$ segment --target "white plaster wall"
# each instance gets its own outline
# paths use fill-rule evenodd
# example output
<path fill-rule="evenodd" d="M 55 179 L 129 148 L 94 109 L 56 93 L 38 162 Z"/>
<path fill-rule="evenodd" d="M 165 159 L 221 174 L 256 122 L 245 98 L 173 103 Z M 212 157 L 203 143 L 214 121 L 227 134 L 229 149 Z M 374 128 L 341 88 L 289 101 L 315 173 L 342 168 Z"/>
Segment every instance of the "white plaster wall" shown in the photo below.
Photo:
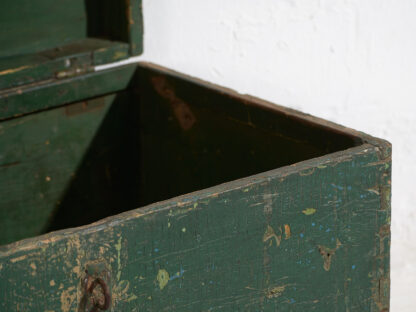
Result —
<path fill-rule="evenodd" d="M 138 59 L 149 61 L 225 86 L 349 126 L 386 139 L 393 143 L 394 155 L 393 159 L 392 276 L 391 311 L 396 312 L 416 312 L 416 146 L 416 0 L 143 0 L 145 20 L 145 54 Z"/>

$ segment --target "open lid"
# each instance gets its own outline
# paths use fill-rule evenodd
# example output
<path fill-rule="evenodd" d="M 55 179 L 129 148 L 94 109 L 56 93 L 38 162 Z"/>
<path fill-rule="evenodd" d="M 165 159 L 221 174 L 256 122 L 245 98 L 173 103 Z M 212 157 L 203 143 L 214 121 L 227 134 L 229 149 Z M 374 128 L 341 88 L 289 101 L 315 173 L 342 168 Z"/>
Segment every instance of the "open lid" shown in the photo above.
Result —
<path fill-rule="evenodd" d="M 93 70 L 93 66 L 114 62 L 142 53 L 143 39 L 143 27 L 141 7 L 141 0 L 18 0 L 0 0 L 0 90 L 51 79 L 59 79 L 79 75 Z"/>

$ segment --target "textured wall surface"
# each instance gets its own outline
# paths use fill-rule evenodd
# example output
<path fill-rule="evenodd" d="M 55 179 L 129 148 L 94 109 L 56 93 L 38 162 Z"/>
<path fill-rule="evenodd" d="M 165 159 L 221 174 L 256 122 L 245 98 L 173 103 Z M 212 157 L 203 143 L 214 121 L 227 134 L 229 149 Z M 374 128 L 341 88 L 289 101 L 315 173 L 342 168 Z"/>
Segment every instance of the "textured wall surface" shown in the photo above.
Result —
<path fill-rule="evenodd" d="M 385 138 L 393 143 L 392 289 L 392 312 L 415 312 L 416 256 L 416 193 L 414 189 L 416 173 L 416 140 L 414 135 L 416 127 L 416 0 L 255 0 L 144 0 L 145 30 L 145 54 L 137 59 L 149 61 L 222 85 L 321 117 Z"/>

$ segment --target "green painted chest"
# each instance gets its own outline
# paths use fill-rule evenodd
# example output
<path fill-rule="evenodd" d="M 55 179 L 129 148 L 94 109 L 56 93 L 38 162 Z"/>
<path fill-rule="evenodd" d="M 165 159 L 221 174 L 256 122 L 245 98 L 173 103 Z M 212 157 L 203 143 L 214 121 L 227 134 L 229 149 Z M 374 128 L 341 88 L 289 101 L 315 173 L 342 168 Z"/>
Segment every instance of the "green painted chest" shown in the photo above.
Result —
<path fill-rule="evenodd" d="M 139 0 L 113 1 L 108 0 L 8 1 L 0 3 L 0 246 L 0 311 L 361 311 L 389 311 L 389 273 L 391 148 L 390 143 L 329 122 L 191 78 L 151 64 L 137 63 L 95 72 L 94 67 L 140 54 L 142 50 L 141 4 Z"/>

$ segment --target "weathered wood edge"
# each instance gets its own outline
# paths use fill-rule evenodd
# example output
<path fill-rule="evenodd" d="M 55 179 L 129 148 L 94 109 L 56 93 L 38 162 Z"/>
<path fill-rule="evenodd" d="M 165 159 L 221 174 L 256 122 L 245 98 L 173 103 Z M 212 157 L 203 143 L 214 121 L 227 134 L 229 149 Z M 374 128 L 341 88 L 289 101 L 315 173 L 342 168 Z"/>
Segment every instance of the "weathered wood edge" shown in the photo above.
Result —
<path fill-rule="evenodd" d="M 142 0 L 128 0 L 127 9 L 127 13 L 128 27 L 130 50 L 130 55 L 135 56 L 143 54 L 143 36 L 144 32 L 143 19 Z"/>
<path fill-rule="evenodd" d="M 47 81 L 6 90 L 0 93 L 0 120 L 16 117 L 42 110 L 56 107 L 81 100 L 90 97 L 100 96 L 112 92 L 116 92 L 127 88 L 136 68 L 141 67 L 147 68 L 182 79 L 209 89 L 215 90 L 225 96 L 236 98 L 245 105 L 252 106 L 260 106 L 265 109 L 282 114 L 297 120 L 302 123 L 312 123 L 322 128 L 352 137 L 357 141 L 357 145 L 364 143 L 368 143 L 379 147 L 381 151 L 384 151 L 382 157 L 387 158 L 391 153 L 391 145 L 388 141 L 374 137 L 362 132 L 325 120 L 305 113 L 263 100 L 259 98 L 245 94 L 241 94 L 233 90 L 195 78 L 158 65 L 146 62 L 139 62 L 103 70 L 96 71 L 92 73 L 58 81 Z M 85 92 L 77 92 L 68 94 L 66 90 L 67 86 L 75 83 L 79 89 L 86 89 Z M 117 79 L 110 79 L 111 83 L 107 83 L 91 88 L 102 75 L 103 81 L 112 75 Z M 16 106 L 23 101 L 30 108 L 24 109 L 13 107 L 9 110 L 8 105 Z M 45 96 L 48 100 L 36 105 L 35 101 Z"/>
<path fill-rule="evenodd" d="M 289 108 L 246 94 L 242 94 L 232 89 L 220 86 L 173 70 L 148 62 L 138 62 L 139 67 L 143 67 L 179 78 L 201 86 L 207 88 L 212 89 L 226 96 L 234 98 L 246 105 L 250 106 L 259 106 L 274 112 L 278 112 L 287 116 L 293 118 L 302 123 L 307 122 L 312 123 L 328 130 L 350 136 L 362 141 L 362 143 L 367 143 L 379 147 L 383 152 L 384 158 L 388 158 L 391 153 L 391 143 L 383 139 L 377 138 L 360 131 L 355 130 L 327 120 L 304 113 L 294 109 Z"/>
<path fill-rule="evenodd" d="M 230 182 L 224 183 L 213 187 L 176 197 L 160 202 L 155 203 L 113 216 L 109 217 L 88 225 L 74 228 L 66 229 L 19 241 L 6 245 L 0 247 L 0 257 L 6 257 L 14 253 L 22 251 L 26 251 L 41 247 L 50 243 L 59 241 L 70 237 L 76 234 L 82 234 L 93 233 L 119 224 L 125 221 L 181 206 L 196 199 L 204 199 L 211 196 L 225 193 L 252 186 L 256 184 L 272 178 L 281 178 L 304 171 L 310 170 L 315 168 L 319 165 L 334 165 L 338 163 L 350 160 L 355 155 L 369 153 L 379 153 L 379 148 L 370 144 L 363 144 L 363 145 L 320 157 L 300 162 L 292 165 L 279 168 Z"/>
<path fill-rule="evenodd" d="M 10 89 L 36 83 L 48 82 L 50 79 L 57 81 L 63 77 L 68 77 L 76 75 L 85 74 L 94 70 L 94 66 L 101 65 L 111 62 L 123 60 L 130 56 L 129 45 L 126 43 L 113 41 L 87 39 L 61 46 L 58 54 L 55 49 L 47 50 L 32 55 L 28 55 L 10 68 L 8 66 L 0 71 L 0 92 L 6 92 Z M 16 61 L 12 57 L 10 63 L 3 60 L 3 64 L 9 65 Z"/>
<path fill-rule="evenodd" d="M 57 107 L 73 102 L 81 101 L 86 99 L 120 91 L 127 88 L 136 69 L 136 65 L 128 65 L 100 72 L 94 72 L 66 79 L 58 80 L 51 80 L 31 84 L 6 90 L 0 93 L 0 120 L 14 118 L 40 111 Z"/>
<path fill-rule="evenodd" d="M 40 245 L 67 237 L 78 231 L 94 232 L 104 227 L 110 226 L 126 220 L 173 207 L 182 202 L 186 202 L 196 197 L 203 198 L 215 194 L 230 191 L 223 188 L 226 184 L 228 189 L 235 189 L 249 186 L 270 177 L 280 177 L 295 173 L 322 164 L 333 162 L 341 162 L 355 154 L 373 150 L 378 154 L 380 161 L 391 162 L 391 144 L 387 141 L 373 137 L 364 133 L 288 108 L 265 101 L 255 97 L 240 94 L 233 90 L 200 80 L 151 63 L 140 62 L 106 70 L 95 72 L 91 74 L 62 81 L 61 85 L 47 84 L 43 86 L 48 93 L 50 87 L 57 93 L 65 87 L 66 83 L 71 83 L 78 80 L 84 86 L 94 79 L 103 75 L 107 76 L 119 73 L 122 82 L 112 87 L 111 92 L 119 91 L 127 87 L 137 65 L 159 71 L 217 91 L 226 96 L 237 98 L 246 105 L 256 105 L 274 112 L 278 112 L 303 122 L 309 122 L 329 130 L 349 135 L 361 140 L 364 144 L 353 148 L 312 159 L 245 178 L 167 200 L 104 219 L 89 225 L 77 228 L 63 230 L 24 240 L 0 247 L 0 257 L 21 250 L 35 248 L 31 242 L 38 242 Z M 108 93 L 110 87 L 106 85 L 92 91 L 88 90 L 85 94 L 81 93 L 71 101 L 82 100 L 83 98 L 96 96 Z M 24 91 L 40 92 L 39 86 L 33 86 L 31 90 Z M 60 104 L 67 104 L 70 100 L 64 101 L 61 97 Z M 122 74 L 128 72 L 127 79 L 122 79 Z M 0 94 L 0 109 L 2 104 L 2 99 Z M 15 93 L 22 95 L 16 89 Z"/>

